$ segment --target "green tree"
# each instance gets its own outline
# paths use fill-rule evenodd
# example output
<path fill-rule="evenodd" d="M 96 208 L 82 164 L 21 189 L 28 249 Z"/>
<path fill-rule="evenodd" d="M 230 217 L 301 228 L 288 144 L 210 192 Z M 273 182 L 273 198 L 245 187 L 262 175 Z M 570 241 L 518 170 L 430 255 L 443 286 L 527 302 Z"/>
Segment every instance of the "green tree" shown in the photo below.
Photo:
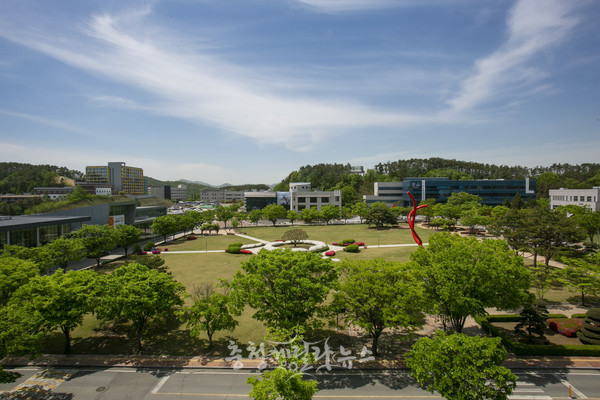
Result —
<path fill-rule="evenodd" d="M 283 236 L 282 239 L 286 241 L 292 241 L 295 247 L 300 241 L 308 239 L 308 235 L 307 232 L 302 229 L 296 228 L 286 231 Z"/>
<path fill-rule="evenodd" d="M 52 275 L 37 276 L 21 287 L 14 294 L 10 301 L 25 312 L 22 314 L 32 319 L 32 324 L 42 331 L 48 333 L 60 328 L 65 338 L 64 353 L 70 353 L 70 335 L 71 331 L 82 323 L 84 315 L 92 311 L 91 294 L 95 285 L 97 274 L 92 271 L 71 271 L 65 274 L 59 269 Z"/>
<path fill-rule="evenodd" d="M 287 217 L 287 213 L 286 209 L 282 205 L 274 204 L 269 204 L 262 209 L 262 216 L 263 218 L 272 222 L 273 226 L 275 226 L 278 219 L 284 219 Z"/>
<path fill-rule="evenodd" d="M 561 280 L 564 283 L 572 290 L 580 292 L 581 296 L 581 304 L 585 307 L 585 295 L 596 295 L 600 294 L 600 253 L 596 253 L 580 258 L 567 258 L 561 259 L 566 266 L 560 270 Z"/>
<path fill-rule="evenodd" d="M 352 206 L 352 213 L 360 217 L 360 223 L 362 224 L 364 219 L 368 218 L 370 210 L 367 204 L 363 202 L 358 202 Z"/>
<path fill-rule="evenodd" d="M 300 219 L 300 216 L 296 211 L 292 210 L 288 210 L 286 214 L 287 219 L 288 219 L 293 227 L 295 221 Z"/>
<path fill-rule="evenodd" d="M 149 323 L 163 321 L 168 317 L 174 314 L 174 308 L 183 305 L 182 297 L 185 290 L 182 284 L 176 281 L 168 274 L 160 272 L 139 264 L 132 263 L 117 269 L 110 275 L 104 275 L 97 285 L 96 298 L 99 300 L 94 311 L 99 319 L 111 320 L 131 321 L 135 331 L 136 348 L 139 353 L 142 347 L 142 336 Z"/>
<path fill-rule="evenodd" d="M 411 374 L 423 388 L 433 393 L 435 390 L 448 400 L 479 400 L 483 399 L 506 400 L 516 386 L 516 376 L 508 369 L 501 365 L 507 354 L 499 338 L 470 337 L 460 334 L 447 335 L 444 331 L 437 331 L 433 338 L 424 337 L 419 339 L 412 348 L 407 357 L 407 366 L 411 369 Z"/>
<path fill-rule="evenodd" d="M 163 215 L 165 216 L 160 216 L 154 219 L 151 225 L 152 230 L 156 235 L 163 236 L 163 240 L 166 241 L 168 235 L 174 235 L 178 231 L 179 227 L 176 219 L 174 215 Z"/>
<path fill-rule="evenodd" d="M 491 220 L 489 216 L 485 214 L 485 209 L 480 206 L 478 207 L 472 207 L 471 209 L 465 210 L 461 213 L 461 217 L 460 221 L 463 226 L 468 226 L 470 233 L 474 233 L 476 226 L 487 226 L 490 224 Z"/>
<path fill-rule="evenodd" d="M 321 214 L 327 225 L 331 220 L 336 219 L 340 217 L 340 208 L 337 206 L 329 204 L 329 205 L 322 206 L 321 210 Z"/>
<path fill-rule="evenodd" d="M 212 291 L 207 291 L 204 296 L 197 298 L 192 306 L 185 309 L 185 316 L 187 320 L 187 329 L 191 328 L 190 335 L 197 336 L 202 333 L 206 333 L 209 341 L 209 347 L 212 348 L 213 342 L 212 338 L 214 333 L 221 330 L 233 331 L 236 327 L 238 323 L 234 316 L 240 314 L 239 310 L 235 308 L 227 295 Z"/>
<path fill-rule="evenodd" d="M 86 255 L 86 249 L 81 239 L 62 236 L 43 246 L 48 252 L 48 256 L 52 261 L 54 267 L 63 269 L 67 267 L 69 262 L 81 261 Z"/>
<path fill-rule="evenodd" d="M 428 248 L 420 248 L 410 256 L 417 263 L 416 273 L 423 282 L 426 293 L 434 305 L 434 312 L 440 316 L 445 326 L 448 322 L 454 331 L 461 333 L 467 316 L 480 316 L 486 314 L 485 307 L 493 307 L 504 309 L 518 308 L 529 299 L 530 277 L 522 259 L 510 251 L 506 242 L 499 240 L 487 240 L 479 241 L 475 238 L 468 238 L 442 233 L 430 235 Z"/>
<path fill-rule="evenodd" d="M 369 224 L 373 224 L 379 229 L 386 225 L 393 225 L 397 224 L 398 220 L 397 216 L 385 203 L 381 202 L 376 202 L 371 205 L 369 213 L 367 217 L 367 221 Z"/>
<path fill-rule="evenodd" d="M 524 307 L 520 314 L 522 320 L 514 327 L 514 332 L 520 336 L 526 339 L 528 343 L 532 343 L 537 340 L 545 344 L 546 340 L 544 333 L 546 329 L 546 323 L 548 311 L 542 300 L 538 300 L 532 304 L 524 306 Z"/>
<path fill-rule="evenodd" d="M 355 204 L 359 201 L 360 201 L 359 198 L 358 194 L 353 186 L 345 186 L 340 189 L 342 200 L 342 204 L 351 206 Z"/>
<path fill-rule="evenodd" d="M 128 251 L 130 247 L 138 243 L 142 234 L 142 230 L 139 229 L 132 225 L 118 225 L 115 231 L 113 232 L 115 237 L 115 244 L 123 248 L 126 257 L 128 255 Z"/>
<path fill-rule="evenodd" d="M 72 235 L 73 237 L 81 239 L 81 242 L 85 248 L 87 257 L 96 259 L 98 268 L 100 265 L 100 258 L 109 251 L 115 248 L 115 239 L 113 233 L 113 229 L 106 225 L 102 226 L 94 225 L 84 225 Z"/>
<path fill-rule="evenodd" d="M 39 265 L 31 261 L 3 255 L 0 259 L 0 308 L 6 305 L 15 291 L 40 273 Z"/>
<path fill-rule="evenodd" d="M 262 217 L 262 213 L 261 210 L 253 210 L 248 213 L 248 218 L 249 220 L 257 225 L 258 225 L 258 223 Z"/>
<path fill-rule="evenodd" d="M 426 205 L 428 206 L 419 210 L 419 214 L 424 217 L 425 217 L 426 222 L 430 222 L 434 215 L 434 207 L 436 204 L 436 199 L 432 198 L 427 198 L 424 202 L 423 200 L 418 204 L 421 205 Z"/>
<path fill-rule="evenodd" d="M 321 214 L 317 209 L 317 208 L 313 206 L 313 207 L 303 209 L 300 213 L 300 218 L 306 223 L 312 224 L 312 222 L 317 221 L 321 218 Z"/>
<path fill-rule="evenodd" d="M 291 329 L 298 326 L 319 325 L 317 318 L 325 315 L 327 310 L 324 303 L 331 291 L 337 283 L 338 274 L 330 259 L 323 259 L 320 254 L 308 252 L 294 252 L 289 249 L 278 251 L 269 251 L 263 250 L 241 265 L 241 271 L 237 272 L 229 285 L 232 290 L 232 294 L 238 302 L 247 304 L 254 309 L 254 318 L 265 323 L 269 327 Z"/>
<path fill-rule="evenodd" d="M 227 227 L 227 221 L 229 221 L 235 214 L 236 209 L 235 209 L 230 206 L 220 206 L 216 208 L 215 215 L 215 219 L 224 223 L 224 229 L 228 228 Z"/>
<path fill-rule="evenodd" d="M 247 383 L 253 386 L 249 396 L 256 400 L 310 400 L 318 390 L 316 381 L 312 380 L 303 380 L 303 374 L 299 367 L 306 365 L 311 365 L 314 361 L 314 357 L 307 351 L 302 335 L 298 334 L 297 329 L 293 331 L 279 331 L 272 337 L 272 341 L 280 343 L 285 341 L 286 348 L 278 352 L 274 355 L 278 363 L 278 368 L 263 373 L 260 379 L 254 376 L 247 379 Z M 288 337 L 293 337 L 288 341 Z"/>
<path fill-rule="evenodd" d="M 404 264 L 386 261 L 382 259 L 345 261 L 340 265 L 341 285 L 334 295 L 334 309 L 343 310 L 346 320 L 359 326 L 369 333 L 372 339 L 372 350 L 374 354 L 378 355 L 378 341 L 384 329 L 391 328 L 402 329 L 406 332 L 410 333 L 423 326 L 424 322 L 425 299 L 422 284 L 415 279 L 410 269 L 410 264 Z"/>

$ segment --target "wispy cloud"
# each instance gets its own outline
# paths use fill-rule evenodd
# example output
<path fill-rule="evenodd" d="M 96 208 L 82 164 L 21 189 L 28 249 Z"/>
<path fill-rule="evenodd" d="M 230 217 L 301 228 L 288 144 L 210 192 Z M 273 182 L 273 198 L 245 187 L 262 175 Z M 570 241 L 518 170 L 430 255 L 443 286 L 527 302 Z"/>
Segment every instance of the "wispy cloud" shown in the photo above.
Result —
<path fill-rule="evenodd" d="M 490 55 L 476 61 L 473 73 L 461 83 L 459 94 L 447 101 L 452 111 L 462 111 L 469 110 L 490 102 L 511 96 L 519 96 L 518 91 L 526 93 L 528 89 L 535 89 L 535 85 L 545 77 L 547 72 L 537 58 L 566 39 L 571 33 L 577 22 L 577 18 L 570 16 L 574 3 L 561 0 L 519 0 L 510 11 L 508 19 L 508 37 L 504 44 L 496 51 Z"/>
<path fill-rule="evenodd" d="M 301 3 L 307 5 L 319 11 L 326 12 L 332 12 L 355 11 L 375 9 L 406 7 L 419 7 L 442 3 L 440 0 L 295 0 Z"/>
<path fill-rule="evenodd" d="M 94 136 L 94 134 L 80 127 L 78 127 L 66 122 L 46 118 L 41 116 L 12 111 L 4 109 L 0 109 L 0 114 L 16 118 L 29 120 L 37 123 L 77 133 L 86 134 L 84 135 Z"/>
<path fill-rule="evenodd" d="M 0 33 L 12 40 L 38 50 L 67 64 L 107 79 L 119 81 L 149 93 L 142 104 L 133 100 L 103 95 L 98 97 L 102 102 L 125 107 L 138 106 L 160 114 L 182 118 L 248 137 L 264 143 L 282 143 L 293 149 L 302 149 L 299 144 L 309 147 L 324 137 L 343 130 L 363 126 L 380 126 L 387 127 L 415 123 L 423 120 L 424 116 L 405 112 L 376 110 L 358 102 L 304 95 L 295 92 L 287 95 L 279 94 L 276 82 L 283 81 L 284 77 L 259 78 L 259 71 L 247 71 L 207 53 L 177 52 L 176 38 L 169 42 L 169 36 L 164 32 L 138 30 L 130 32 L 131 26 L 141 26 L 135 20 L 148 13 L 145 8 L 144 12 L 113 16 L 109 14 L 99 15 L 90 20 L 78 37 L 67 38 L 47 32 L 42 35 L 20 30 Z"/>

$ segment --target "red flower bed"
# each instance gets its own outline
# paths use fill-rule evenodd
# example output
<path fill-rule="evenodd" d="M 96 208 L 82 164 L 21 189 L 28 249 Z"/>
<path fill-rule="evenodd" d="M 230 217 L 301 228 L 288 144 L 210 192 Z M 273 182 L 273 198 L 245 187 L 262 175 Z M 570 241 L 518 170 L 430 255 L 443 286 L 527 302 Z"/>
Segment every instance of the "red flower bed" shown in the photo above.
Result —
<path fill-rule="evenodd" d="M 333 242 L 332 245 L 338 245 L 338 242 Z"/>
<path fill-rule="evenodd" d="M 162 252 L 159 250 L 156 250 L 152 251 L 152 254 L 159 254 Z"/>
<path fill-rule="evenodd" d="M 251 251 L 247 249 L 242 249 L 238 252 L 244 254 L 253 254 L 252 251 Z"/>
<path fill-rule="evenodd" d="M 354 244 L 358 245 L 359 246 L 365 246 L 365 243 L 363 242 L 355 242 Z"/>
<path fill-rule="evenodd" d="M 166 248 L 162 251 L 170 251 L 168 250 L 170 249 Z"/>
<path fill-rule="evenodd" d="M 328 251 L 324 254 L 327 256 L 334 256 L 336 254 L 334 250 L 329 250 L 331 251 Z"/>
<path fill-rule="evenodd" d="M 559 319 L 549 319 L 547 320 L 549 328 L 567 337 L 572 337 L 576 336 L 576 333 L 582 326 L 583 319 L 575 318 L 561 318 Z"/>
<path fill-rule="evenodd" d="M 188 235 L 187 240 L 194 240 L 198 238 L 195 236 L 189 236 Z"/>
<path fill-rule="evenodd" d="M 139 254 L 144 255 L 148 254 L 147 253 L 147 251 L 143 251 Z"/>

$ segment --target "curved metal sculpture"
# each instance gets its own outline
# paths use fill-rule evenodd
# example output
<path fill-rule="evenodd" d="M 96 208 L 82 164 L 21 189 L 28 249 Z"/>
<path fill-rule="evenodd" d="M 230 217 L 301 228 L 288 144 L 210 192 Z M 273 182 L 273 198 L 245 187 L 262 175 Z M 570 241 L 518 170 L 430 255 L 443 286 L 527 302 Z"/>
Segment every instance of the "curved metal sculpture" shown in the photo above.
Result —
<path fill-rule="evenodd" d="M 423 246 L 423 242 L 422 241 L 416 232 L 414 228 L 414 224 L 417 210 L 423 208 L 427 207 L 427 204 L 417 206 L 414 198 L 412 194 L 411 194 L 409 190 L 407 193 L 411 199 L 413 204 L 413 208 L 409 213 L 408 218 L 408 222 L 414 239 L 417 244 L 422 247 Z"/>

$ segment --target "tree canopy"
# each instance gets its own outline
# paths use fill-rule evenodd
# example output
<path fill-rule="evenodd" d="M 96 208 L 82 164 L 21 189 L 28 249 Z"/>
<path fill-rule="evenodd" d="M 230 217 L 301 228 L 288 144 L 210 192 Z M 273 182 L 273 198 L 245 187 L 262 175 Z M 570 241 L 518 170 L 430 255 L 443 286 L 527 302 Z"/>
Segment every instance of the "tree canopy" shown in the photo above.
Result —
<path fill-rule="evenodd" d="M 485 307 L 493 307 L 504 309 L 517 308 L 529 299 L 530 277 L 522 259 L 514 254 L 503 240 L 487 240 L 479 241 L 475 238 L 467 238 L 445 233 L 437 233 L 430 236 L 428 248 L 420 248 L 410 256 L 417 264 L 415 271 L 424 285 L 425 291 L 434 304 L 434 310 L 441 318 L 444 324 L 448 323 L 455 332 L 461 332 L 467 316 L 486 315 Z"/>
<path fill-rule="evenodd" d="M 320 254 L 308 252 L 294 252 L 289 249 L 272 251 L 263 250 L 241 265 L 241 271 L 237 272 L 229 285 L 232 290 L 232 294 L 239 303 L 250 305 L 254 310 L 254 318 L 263 322 L 269 327 L 291 329 L 298 326 L 319 325 L 317 318 L 324 315 L 327 309 L 323 303 L 337 283 L 338 273 L 331 260 L 322 258 Z"/>

